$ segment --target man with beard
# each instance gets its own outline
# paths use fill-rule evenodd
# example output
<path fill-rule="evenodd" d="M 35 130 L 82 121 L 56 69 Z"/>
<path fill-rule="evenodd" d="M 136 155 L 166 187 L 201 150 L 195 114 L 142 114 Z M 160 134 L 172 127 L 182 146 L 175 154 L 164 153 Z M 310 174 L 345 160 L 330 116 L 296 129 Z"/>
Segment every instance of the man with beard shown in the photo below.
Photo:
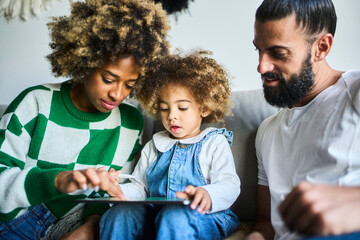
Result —
<path fill-rule="evenodd" d="M 330 67 L 325 59 L 331 49 L 336 26 L 336 13 L 331 0 L 264 0 L 256 13 L 254 44 L 259 54 L 259 64 L 257 69 L 262 78 L 265 98 L 271 104 L 282 108 L 278 113 L 265 120 L 259 127 L 256 140 L 259 171 L 258 178 L 257 220 L 253 231 L 246 239 L 295 239 L 313 236 L 320 236 L 312 239 L 360 239 L 360 88 L 360 71 L 337 71 Z"/>

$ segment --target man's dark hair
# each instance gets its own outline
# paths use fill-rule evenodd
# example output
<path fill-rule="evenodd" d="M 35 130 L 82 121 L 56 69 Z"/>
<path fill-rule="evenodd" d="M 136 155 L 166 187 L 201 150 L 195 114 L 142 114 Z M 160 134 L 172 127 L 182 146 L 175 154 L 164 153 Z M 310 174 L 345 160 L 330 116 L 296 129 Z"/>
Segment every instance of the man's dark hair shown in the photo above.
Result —
<path fill-rule="evenodd" d="M 256 15 L 256 20 L 263 22 L 271 20 L 279 20 L 288 16 L 294 13 L 296 15 L 296 19 L 298 26 L 306 30 L 309 35 L 319 33 L 325 30 L 326 31 L 334 36 L 336 27 L 337 18 L 334 6 L 331 0 L 264 0 L 257 10 Z"/>

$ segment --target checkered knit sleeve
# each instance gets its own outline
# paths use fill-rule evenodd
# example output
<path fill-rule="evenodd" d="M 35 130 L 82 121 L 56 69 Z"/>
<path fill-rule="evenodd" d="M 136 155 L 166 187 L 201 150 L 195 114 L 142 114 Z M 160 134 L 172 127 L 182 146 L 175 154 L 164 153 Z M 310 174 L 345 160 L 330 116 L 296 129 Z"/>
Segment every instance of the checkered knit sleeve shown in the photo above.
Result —
<path fill-rule="evenodd" d="M 30 202 L 29 194 L 37 195 L 39 200 L 40 198 L 49 200 L 58 198 L 64 194 L 57 192 L 54 186 L 54 179 L 58 172 L 65 170 L 61 168 L 55 168 L 43 170 L 30 163 L 29 156 L 30 144 L 34 148 L 37 143 L 32 140 L 35 126 L 41 125 L 43 117 L 39 110 L 39 100 L 50 101 L 52 93 L 49 88 L 42 86 L 36 86 L 23 91 L 9 106 L 2 117 L 0 123 L 0 221 L 7 221 L 15 217 L 22 211 L 32 205 L 40 203 L 40 202 Z M 31 189 L 31 193 L 27 192 L 27 182 L 38 185 Z M 39 93 L 40 98 L 35 97 Z"/>
<path fill-rule="evenodd" d="M 72 193 L 66 194 L 58 192 L 55 188 L 54 181 L 57 174 L 62 171 L 102 167 L 118 169 L 129 169 L 134 157 L 141 147 L 139 139 L 143 128 L 143 118 L 141 113 L 136 107 L 126 104 L 122 104 L 107 113 L 97 112 L 93 113 L 80 111 L 72 102 L 70 96 L 71 84 L 65 83 L 43 85 L 30 88 L 21 93 L 9 106 L 0 121 L 0 221 L 8 221 L 23 213 L 31 206 L 41 203 L 45 203 L 48 209 L 58 218 L 62 217 L 77 205 L 75 199 L 90 196 L 94 193 L 92 189 L 85 190 L 78 190 Z"/>

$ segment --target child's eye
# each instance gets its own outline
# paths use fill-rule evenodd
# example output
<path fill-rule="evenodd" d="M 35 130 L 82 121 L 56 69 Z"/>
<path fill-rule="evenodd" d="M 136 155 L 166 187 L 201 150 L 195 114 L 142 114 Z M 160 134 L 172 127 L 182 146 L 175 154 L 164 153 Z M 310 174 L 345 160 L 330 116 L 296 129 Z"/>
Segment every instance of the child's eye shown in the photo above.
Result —
<path fill-rule="evenodd" d="M 180 111 L 184 111 L 188 109 L 189 108 L 179 108 Z"/>
<path fill-rule="evenodd" d="M 162 112 L 164 112 L 168 111 L 168 108 L 160 108 L 161 113 Z"/>

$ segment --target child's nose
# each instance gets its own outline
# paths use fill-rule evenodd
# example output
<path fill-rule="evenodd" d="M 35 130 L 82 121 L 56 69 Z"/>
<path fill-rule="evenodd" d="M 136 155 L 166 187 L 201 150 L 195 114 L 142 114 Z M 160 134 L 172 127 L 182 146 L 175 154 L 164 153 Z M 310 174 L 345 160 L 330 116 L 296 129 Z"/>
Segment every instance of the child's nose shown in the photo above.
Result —
<path fill-rule="evenodd" d="M 176 119 L 176 112 L 172 110 L 169 110 L 169 115 L 168 116 L 169 120 Z"/>

